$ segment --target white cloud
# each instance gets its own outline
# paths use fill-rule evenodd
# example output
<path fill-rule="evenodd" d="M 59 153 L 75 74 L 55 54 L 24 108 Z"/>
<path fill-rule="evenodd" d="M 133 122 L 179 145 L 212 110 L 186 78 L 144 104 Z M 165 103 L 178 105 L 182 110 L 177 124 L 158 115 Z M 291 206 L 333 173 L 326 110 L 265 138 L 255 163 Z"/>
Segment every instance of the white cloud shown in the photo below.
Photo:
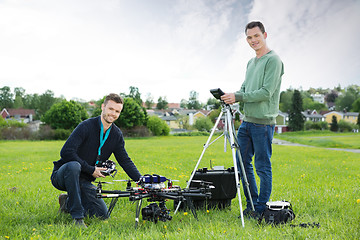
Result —
<path fill-rule="evenodd" d="M 268 43 L 283 59 L 286 70 L 283 87 L 329 87 L 358 82 L 359 61 L 356 50 L 356 40 L 360 37 L 355 25 L 359 20 L 359 2 L 349 0 L 340 2 L 316 1 L 275 1 L 225 0 L 221 1 L 197 0 L 180 0 L 176 1 L 158 0 L 154 1 L 136 0 L 131 1 L 113 0 L 41 1 L 11 0 L 0 2 L 0 64 L 2 68 L 0 75 L 0 86 L 23 87 L 27 93 L 42 93 L 49 89 L 54 91 L 57 96 L 63 95 L 68 98 L 98 99 L 109 92 L 128 92 L 130 86 L 138 87 L 144 100 L 147 93 L 151 93 L 156 101 L 159 96 L 166 96 L 170 102 L 178 102 L 183 98 L 188 99 L 191 90 L 197 91 L 202 102 L 211 96 L 209 88 L 220 87 L 227 91 L 238 90 L 243 80 L 247 61 L 254 56 L 253 50 L 246 43 L 243 29 L 248 20 L 258 19 L 264 22 L 269 34 Z"/>
<path fill-rule="evenodd" d="M 307 89 L 311 87 L 333 88 L 339 84 L 346 86 L 350 84 L 360 84 L 359 67 L 360 59 L 357 55 L 355 48 L 357 40 L 360 36 L 360 32 L 356 31 L 355 23 L 358 23 L 360 19 L 360 5 L 358 1 L 330 1 L 326 0 L 318 1 L 305 0 L 291 1 L 255 1 L 254 7 L 249 17 L 254 19 L 259 18 L 266 24 L 269 35 L 268 40 L 269 45 L 280 55 L 285 65 L 285 72 L 283 85 L 283 89 L 290 87 Z M 266 11 L 266 9 L 272 9 L 276 11 Z M 276 8 L 270 8 L 276 5 Z"/>

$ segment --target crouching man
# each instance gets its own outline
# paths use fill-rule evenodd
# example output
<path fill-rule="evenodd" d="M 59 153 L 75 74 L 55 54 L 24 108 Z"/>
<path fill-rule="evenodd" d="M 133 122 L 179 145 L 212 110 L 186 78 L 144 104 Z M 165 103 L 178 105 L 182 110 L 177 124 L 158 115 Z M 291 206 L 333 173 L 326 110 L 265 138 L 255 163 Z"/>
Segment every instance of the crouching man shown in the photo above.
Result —
<path fill-rule="evenodd" d="M 114 123 L 118 118 L 123 108 L 123 99 L 118 95 L 113 93 L 106 96 L 105 100 L 101 107 L 102 111 L 100 116 L 88 119 L 80 123 L 75 129 L 65 143 L 60 152 L 61 159 L 54 162 L 54 168 L 51 177 L 51 181 L 54 187 L 68 193 L 59 195 L 60 211 L 70 213 L 74 221 L 75 225 L 86 227 L 83 219 L 86 216 L 104 219 L 108 218 L 107 212 L 108 210 L 104 200 L 96 197 L 96 186 L 91 183 L 97 178 L 106 177 L 100 172 L 107 169 L 95 166 L 97 161 L 106 161 L 113 153 L 117 161 L 131 179 L 137 181 L 141 175 L 137 168 L 128 155 L 125 149 L 123 136 L 121 131 Z"/>

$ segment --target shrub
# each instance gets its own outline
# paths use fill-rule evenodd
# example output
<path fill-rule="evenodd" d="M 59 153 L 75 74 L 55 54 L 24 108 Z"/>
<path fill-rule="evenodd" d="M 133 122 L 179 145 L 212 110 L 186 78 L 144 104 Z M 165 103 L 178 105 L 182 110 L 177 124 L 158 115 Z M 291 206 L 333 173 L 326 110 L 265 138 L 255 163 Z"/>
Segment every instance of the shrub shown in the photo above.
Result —
<path fill-rule="evenodd" d="M 197 132 L 187 132 L 172 134 L 175 136 L 207 136 L 211 135 L 207 132 L 201 132 L 195 131 Z"/>
<path fill-rule="evenodd" d="M 150 136 L 150 132 L 148 128 L 144 126 L 137 126 L 131 129 L 126 129 L 122 130 L 124 136 L 127 137 L 146 137 Z"/>
<path fill-rule="evenodd" d="M 156 116 L 150 116 L 147 123 L 147 126 L 152 133 L 156 136 L 164 135 L 165 136 L 169 135 L 170 131 L 170 129 L 169 127 L 163 120 Z"/>
<path fill-rule="evenodd" d="M 66 140 L 70 135 L 72 131 L 67 129 L 56 129 L 54 132 L 54 134 L 53 139 L 56 140 Z"/>
<path fill-rule="evenodd" d="M 338 123 L 338 127 L 340 132 L 349 132 L 353 130 L 354 128 L 355 130 L 355 124 L 350 123 L 344 120 L 340 120 Z"/>
<path fill-rule="evenodd" d="M 32 135 L 31 131 L 30 130 L 27 126 L 22 127 L 14 126 L 10 126 L 8 127 L 4 127 L 0 128 L 0 133 L 1 139 L 8 140 L 26 140 L 31 139 Z"/>
<path fill-rule="evenodd" d="M 200 117 L 202 118 L 198 118 L 195 123 L 194 126 L 198 131 L 204 131 L 208 132 L 212 129 L 213 125 L 212 120 L 211 122 L 210 118 L 204 117 Z"/>
<path fill-rule="evenodd" d="M 55 104 L 46 112 L 42 118 L 42 121 L 49 125 L 54 129 L 68 129 L 72 130 L 82 121 L 88 118 L 88 115 L 84 107 L 80 104 L 72 100 L 68 101 L 64 100 L 63 101 Z"/>
<path fill-rule="evenodd" d="M 48 125 L 41 125 L 39 131 L 37 132 L 36 139 L 41 140 L 50 140 L 54 139 L 55 131 L 56 130 L 50 129 L 52 128 Z"/>

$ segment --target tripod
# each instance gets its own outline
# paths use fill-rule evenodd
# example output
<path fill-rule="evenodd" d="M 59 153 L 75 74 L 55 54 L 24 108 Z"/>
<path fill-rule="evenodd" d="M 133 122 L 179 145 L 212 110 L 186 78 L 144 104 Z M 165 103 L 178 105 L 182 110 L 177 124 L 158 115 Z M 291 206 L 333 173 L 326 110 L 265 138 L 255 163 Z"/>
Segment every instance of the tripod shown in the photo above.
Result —
<path fill-rule="evenodd" d="M 234 167 L 235 173 L 235 178 L 238 198 L 240 209 L 240 214 L 242 222 L 242 226 L 244 227 L 244 219 L 241 201 L 240 186 L 239 180 L 238 167 L 236 159 L 236 154 L 239 158 L 239 164 L 242 172 L 244 185 L 246 186 L 247 192 L 250 199 L 251 206 L 253 211 L 255 211 L 250 191 L 249 186 L 244 167 L 242 161 L 240 152 L 240 148 L 236 138 L 235 133 L 234 125 L 232 119 L 232 115 L 230 105 L 222 102 L 222 109 L 212 130 L 199 159 L 189 180 L 186 188 L 189 188 L 194 176 L 196 171 L 207 148 L 213 143 L 221 137 L 225 135 L 225 152 L 226 150 L 226 145 L 227 141 L 229 142 L 231 147 Z M 225 125 L 223 134 L 210 143 L 212 137 L 218 125 L 223 114 L 225 114 Z M 177 212 L 180 206 L 181 202 L 178 203 L 175 213 Z"/>

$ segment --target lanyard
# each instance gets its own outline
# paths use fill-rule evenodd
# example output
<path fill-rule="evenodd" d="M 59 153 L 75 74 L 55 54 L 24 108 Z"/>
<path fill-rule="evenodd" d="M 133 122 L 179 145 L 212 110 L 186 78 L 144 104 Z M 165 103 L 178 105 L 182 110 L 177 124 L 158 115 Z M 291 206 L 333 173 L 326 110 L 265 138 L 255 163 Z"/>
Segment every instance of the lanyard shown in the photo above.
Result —
<path fill-rule="evenodd" d="M 100 121 L 101 128 L 100 135 L 100 143 L 98 151 L 98 158 L 100 157 L 101 153 L 101 149 L 109 135 L 111 129 L 111 125 L 110 127 L 106 132 L 104 137 L 103 130 L 104 132 L 104 130 L 102 122 Z"/>

